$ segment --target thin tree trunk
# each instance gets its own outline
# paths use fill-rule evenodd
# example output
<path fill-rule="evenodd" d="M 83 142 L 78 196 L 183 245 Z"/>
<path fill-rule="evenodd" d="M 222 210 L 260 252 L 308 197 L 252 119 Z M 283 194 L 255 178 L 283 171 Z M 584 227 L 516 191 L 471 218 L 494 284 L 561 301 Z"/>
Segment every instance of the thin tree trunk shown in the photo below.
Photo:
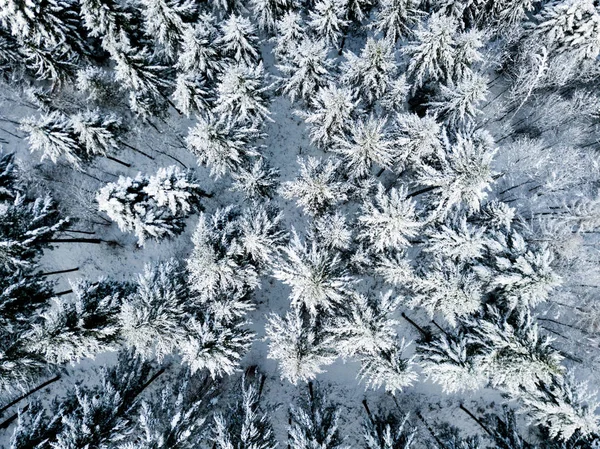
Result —
<path fill-rule="evenodd" d="M 424 188 L 408 194 L 407 197 L 408 198 L 414 197 L 428 192 L 439 188 L 439 186 L 429 186 Z"/>
<path fill-rule="evenodd" d="M 97 233 L 94 231 L 87 231 L 71 229 L 66 229 L 62 232 L 70 232 L 80 234 L 90 235 L 94 235 Z"/>
<path fill-rule="evenodd" d="M 74 291 L 71 289 L 63 291 L 60 292 L 54 293 L 53 292 L 53 297 L 58 297 L 66 295 L 71 293 Z"/>
<path fill-rule="evenodd" d="M 56 376 L 44 382 L 26 393 L 15 399 L 1 408 L 0 409 L 0 415 L 11 407 L 29 396 L 62 378 L 60 375 L 56 375 Z"/>
<path fill-rule="evenodd" d="M 132 150 L 133 151 L 138 153 L 152 160 L 154 160 L 156 159 L 152 156 L 132 146 L 121 140 L 117 141 L 124 146 Z"/>
<path fill-rule="evenodd" d="M 416 413 L 417 416 L 422 422 L 432 437 L 440 448 L 445 448 L 446 446 L 442 443 L 429 424 L 425 419 L 419 410 Z"/>
<path fill-rule="evenodd" d="M 45 276 L 61 274 L 67 273 L 74 272 L 79 270 L 79 267 L 75 267 L 75 268 L 60 270 L 48 272 L 44 272 L 37 274 L 40 276 Z"/>
<path fill-rule="evenodd" d="M 401 316 L 406 320 L 422 334 L 427 339 L 431 337 L 430 333 L 426 331 L 410 318 L 403 312 L 402 311 Z"/>
<path fill-rule="evenodd" d="M 97 238 L 74 238 L 72 239 L 64 238 L 55 239 L 47 240 L 48 243 L 82 243 L 99 244 L 104 243 L 117 244 L 118 242 L 110 240 L 106 240 Z"/>
<path fill-rule="evenodd" d="M 129 168 L 131 167 L 131 164 L 127 163 L 116 158 L 112 156 L 108 155 L 105 156 L 105 157 L 110 160 Z"/>
<path fill-rule="evenodd" d="M 362 404 L 366 412 L 370 422 L 373 424 L 374 424 L 374 420 L 366 399 L 363 399 Z"/>
<path fill-rule="evenodd" d="M 309 395 L 311 402 L 311 404 L 314 400 L 314 394 L 313 385 L 312 381 L 309 381 L 308 384 Z"/>
<path fill-rule="evenodd" d="M 493 437 L 493 433 L 484 425 L 482 421 L 478 418 L 471 412 L 461 403 L 460 408 L 479 425 L 487 434 Z"/>
<path fill-rule="evenodd" d="M 4 429 L 8 428 L 13 421 L 17 419 L 19 413 L 17 412 L 4 421 L 5 422 L 0 423 L 0 429 Z M 27 404 L 21 411 L 22 413 L 27 411 L 29 408 L 29 404 Z"/>

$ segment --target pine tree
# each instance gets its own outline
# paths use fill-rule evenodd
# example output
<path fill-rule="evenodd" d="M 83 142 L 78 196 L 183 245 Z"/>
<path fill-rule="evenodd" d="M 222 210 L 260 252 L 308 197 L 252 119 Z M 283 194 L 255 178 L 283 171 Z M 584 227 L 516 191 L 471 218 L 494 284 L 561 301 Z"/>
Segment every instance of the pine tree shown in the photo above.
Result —
<path fill-rule="evenodd" d="M 254 18 L 258 24 L 259 28 L 264 31 L 271 32 L 275 31 L 278 20 L 281 17 L 294 6 L 294 0 L 252 0 L 250 3 L 250 8 Z"/>
<path fill-rule="evenodd" d="M 505 236 L 497 233 L 496 240 L 488 242 L 489 247 L 485 259 L 487 263 L 478 265 L 474 269 L 490 290 L 495 290 L 500 299 L 510 308 L 531 308 L 547 300 L 553 289 L 561 284 L 562 280 L 552 267 L 553 255 L 547 246 L 542 246 L 534 248 L 528 246 L 522 236 L 515 232 Z"/>
<path fill-rule="evenodd" d="M 411 57 L 407 71 L 409 76 L 415 80 L 415 88 L 421 87 L 428 80 L 445 81 L 451 79 L 454 68 L 457 23 L 454 18 L 438 13 L 433 13 L 429 18 L 425 26 L 421 25 L 414 32 L 416 40 L 403 47 L 403 52 Z"/>
<path fill-rule="evenodd" d="M 409 425 L 408 420 L 409 416 L 408 414 L 402 419 L 397 419 L 394 415 L 390 414 L 386 416 L 382 415 L 370 415 L 364 420 L 363 429 L 363 435 L 365 442 L 366 449 L 411 449 L 415 440 L 417 429 Z"/>
<path fill-rule="evenodd" d="M 453 68 L 453 75 L 452 82 L 458 85 L 476 74 L 473 70 L 475 63 L 483 61 L 483 56 L 479 50 L 484 46 L 484 31 L 471 29 L 456 35 L 456 43 Z"/>
<path fill-rule="evenodd" d="M 62 157 L 79 169 L 82 163 L 81 151 L 67 117 L 57 111 L 47 114 L 45 114 L 38 118 L 30 118 L 26 119 L 21 122 L 21 129 L 27 133 L 27 140 L 30 146 L 31 152 L 40 152 L 42 161 L 48 158 L 56 164 Z"/>
<path fill-rule="evenodd" d="M 299 397 L 296 404 L 290 407 L 291 423 L 288 430 L 290 449 L 324 448 L 331 449 L 346 449 L 343 443 L 344 439 L 339 428 L 340 410 L 337 405 L 327 400 L 324 393 L 309 383 L 309 394 Z"/>
<path fill-rule="evenodd" d="M 195 74 L 203 76 L 212 81 L 221 73 L 223 69 L 218 42 L 219 32 L 215 24 L 217 20 L 215 16 L 208 12 L 204 12 L 198 16 L 197 23 L 186 27 L 182 36 L 181 47 L 176 65 L 179 70 L 186 74 Z"/>
<path fill-rule="evenodd" d="M 214 420 L 212 440 L 216 449 L 228 449 L 234 447 L 240 449 L 274 449 L 277 445 L 272 427 L 267 415 L 260 408 L 261 382 L 265 380 L 261 374 L 254 382 L 249 381 L 247 375 L 242 376 L 240 400 L 224 415 L 219 413 L 215 415 Z"/>
<path fill-rule="evenodd" d="M 288 247 L 283 249 L 286 258 L 280 258 L 275 262 L 273 274 L 275 277 L 291 287 L 291 304 L 296 307 L 303 305 L 313 317 L 322 311 L 327 311 L 344 302 L 349 291 L 350 285 L 356 281 L 350 276 L 338 253 L 319 247 L 315 241 L 302 242 L 294 230 L 291 242 Z"/>
<path fill-rule="evenodd" d="M 393 188 L 387 193 L 380 183 L 373 202 L 369 201 L 364 203 L 358 220 L 362 227 L 359 237 L 370 243 L 376 251 L 380 252 L 389 248 L 399 249 L 409 245 L 408 239 L 417 235 L 417 230 L 421 225 L 417 219 L 414 204 L 407 196 L 406 190 L 403 186 L 399 189 Z"/>
<path fill-rule="evenodd" d="M 434 117 L 427 115 L 421 118 L 417 114 L 407 113 L 402 113 L 397 115 L 394 132 L 399 149 L 399 168 L 417 168 L 422 165 L 427 164 L 431 159 L 435 160 L 441 153 L 443 147 L 442 142 L 441 127 Z"/>
<path fill-rule="evenodd" d="M 70 125 L 80 145 L 85 149 L 86 155 L 85 159 L 89 159 L 96 155 L 106 155 L 113 150 L 117 149 L 118 145 L 116 139 L 123 131 L 120 120 L 115 115 L 111 114 L 101 116 L 99 111 L 86 111 L 86 112 L 75 114 L 69 118 Z"/>
<path fill-rule="evenodd" d="M 380 254 L 375 263 L 374 269 L 374 273 L 379 276 L 382 277 L 385 282 L 394 286 L 400 286 L 408 284 L 412 282 L 414 278 L 413 268 L 403 252 L 399 251 L 395 251 L 390 254 L 386 253 Z"/>
<path fill-rule="evenodd" d="M 223 23 L 221 26 L 222 35 L 219 41 L 220 47 L 225 54 L 231 57 L 238 63 L 244 63 L 248 66 L 253 67 L 258 61 L 260 54 L 258 46 L 258 38 L 255 27 L 249 19 L 238 14 L 232 13 Z"/>
<path fill-rule="evenodd" d="M 226 66 L 222 77 L 216 88 L 215 106 L 213 112 L 220 115 L 220 120 L 234 125 L 242 125 L 247 124 L 251 127 L 259 127 L 262 122 L 269 117 L 269 111 L 267 106 L 266 87 L 263 88 L 264 72 L 263 66 L 260 62 L 257 66 L 246 66 L 242 65 Z"/>
<path fill-rule="evenodd" d="M 177 53 L 182 38 L 188 26 L 184 19 L 191 17 L 196 11 L 196 7 L 191 0 L 137 0 L 142 8 L 142 12 L 144 20 L 144 27 L 147 35 L 152 37 L 161 47 L 164 51 L 165 55 L 170 59 L 174 59 Z"/>
<path fill-rule="evenodd" d="M 368 38 L 366 43 L 359 56 L 349 51 L 345 53 L 345 60 L 342 66 L 342 81 L 348 85 L 357 88 L 360 98 L 364 99 L 367 104 L 371 104 L 382 97 L 386 91 L 390 88 L 397 72 L 397 67 L 395 59 L 394 44 L 391 40 L 384 39 L 376 40 L 372 38 Z"/>
<path fill-rule="evenodd" d="M 250 168 L 241 167 L 237 172 L 232 173 L 232 177 L 233 181 L 231 190 L 242 192 L 246 198 L 253 200 L 264 198 L 273 198 L 275 194 L 278 183 L 279 172 L 277 169 L 270 167 L 264 158 L 258 158 Z"/>
<path fill-rule="evenodd" d="M 333 214 L 329 214 L 321 216 L 315 219 L 313 230 L 314 239 L 318 242 L 318 245 L 333 250 L 345 250 L 349 249 L 352 242 L 352 232 L 349 228 L 346 222 L 346 218 L 340 211 Z"/>
<path fill-rule="evenodd" d="M 17 168 L 14 161 L 15 153 L 7 153 L 3 154 L 0 150 L 0 202 L 6 202 L 14 200 L 18 193 Z"/>
<path fill-rule="evenodd" d="M 103 48 L 108 51 L 113 51 L 129 48 L 132 44 L 130 35 L 133 34 L 131 24 L 133 18 L 131 14 L 120 6 L 116 0 L 80 0 L 81 15 L 84 26 L 89 30 L 89 36 L 101 39 Z"/>
<path fill-rule="evenodd" d="M 309 131 L 312 142 L 323 148 L 327 148 L 331 146 L 337 138 L 341 138 L 349 129 L 349 123 L 351 123 L 353 115 L 360 112 L 358 106 L 359 102 L 356 98 L 355 94 L 349 87 L 340 87 L 334 84 L 321 88 L 311 97 L 310 111 L 298 111 L 297 114 L 304 118 L 309 127 Z"/>
<path fill-rule="evenodd" d="M 175 352 L 177 346 L 185 336 L 185 329 L 181 326 L 186 317 L 186 303 L 187 295 L 185 283 L 181 269 L 174 260 L 153 265 L 147 264 L 143 273 L 138 276 L 136 289 L 135 293 L 124 299 L 118 316 L 121 336 L 126 346 L 132 349 L 144 359 L 156 358 L 160 361 L 166 356 Z"/>
<path fill-rule="evenodd" d="M 231 206 L 217 211 L 210 217 L 201 213 L 196 230 L 192 238 L 194 249 L 187 262 L 190 283 L 190 287 L 199 293 L 201 299 L 205 302 L 217 297 L 220 293 L 230 291 L 244 292 L 257 288 L 259 283 L 257 267 L 253 265 L 241 242 L 242 236 L 240 230 L 238 213 Z M 269 244 L 268 236 L 264 236 L 266 240 Z M 278 229 L 275 225 L 272 229 Z"/>
<path fill-rule="evenodd" d="M 510 392 L 517 393 L 520 388 L 533 389 L 537 381 L 550 382 L 553 376 L 561 375 L 564 369 L 561 364 L 562 356 L 550 346 L 552 340 L 541 335 L 537 325 L 528 311 L 513 313 L 508 316 L 493 306 L 488 306 L 485 318 L 480 320 L 472 320 L 468 323 L 472 330 L 471 340 L 481 348 L 476 357 L 476 361 L 479 370 L 489 376 L 492 386 L 501 388 Z"/>
<path fill-rule="evenodd" d="M 298 163 L 300 166 L 300 176 L 294 180 L 283 183 L 281 187 L 281 193 L 284 198 L 289 199 L 296 198 L 296 202 L 298 206 L 302 207 L 305 213 L 315 216 L 323 213 L 337 204 L 347 199 L 346 193 L 349 187 L 342 179 L 340 171 L 342 163 L 331 158 L 324 161 L 310 156 L 306 159 L 298 157 Z"/>
<path fill-rule="evenodd" d="M 417 378 L 417 374 L 412 370 L 413 361 L 413 357 L 406 359 L 401 356 L 407 346 L 403 338 L 393 348 L 363 357 L 362 362 L 362 366 L 359 375 L 362 379 L 366 379 L 366 384 L 367 388 L 377 389 L 383 386 L 385 390 L 393 395 L 397 392 L 412 385 Z"/>
<path fill-rule="evenodd" d="M 6 205 L 0 216 L 0 266 L 6 273 L 16 273 L 19 268 L 30 267 L 34 265 L 41 255 L 43 250 L 49 246 L 54 235 L 66 228 L 70 221 L 68 217 L 62 218 L 57 203 L 49 196 L 32 199 L 17 195 L 13 202 Z"/>
<path fill-rule="evenodd" d="M 466 391 L 474 391 L 484 387 L 487 382 L 487 376 L 481 370 L 472 354 L 473 348 L 466 334 L 459 328 L 457 331 L 440 333 L 430 341 L 419 344 L 417 348 L 420 363 L 427 378 L 440 385 L 445 393 L 449 394 Z"/>
<path fill-rule="evenodd" d="M 293 102 L 297 98 L 305 100 L 310 100 L 318 89 L 329 84 L 332 78 L 333 61 L 328 56 L 329 50 L 324 40 L 313 40 L 309 38 L 305 38 L 290 54 L 285 56 L 282 61 L 277 67 L 285 76 L 281 81 L 281 88 L 284 94 L 289 96 Z"/>
<path fill-rule="evenodd" d="M 206 195 L 187 173 L 174 166 L 161 168 L 154 176 L 145 176 L 140 173 L 134 178 L 125 177 L 121 176 L 116 183 L 109 183 L 100 190 L 95 198 L 99 206 L 99 210 L 105 212 L 118 226 L 121 231 L 134 233 L 138 239 L 138 245 L 143 246 L 149 237 L 158 240 L 180 234 L 184 230 L 185 220 L 191 212 L 199 208 L 198 198 Z"/>
<path fill-rule="evenodd" d="M 178 110 L 179 110 L 188 117 L 195 111 L 201 115 L 209 112 L 212 98 L 205 79 L 201 76 L 190 73 L 184 74 L 182 73 L 177 75 L 175 83 L 175 88 L 172 95 L 172 98 Z"/>
<path fill-rule="evenodd" d="M 31 331 L 27 336 L 29 350 L 43 355 L 48 362 L 54 364 L 62 364 L 66 362 L 75 363 L 84 358 L 93 358 L 99 353 L 114 350 L 118 347 L 117 343 L 119 338 L 118 315 L 123 295 L 124 288 L 113 282 L 101 279 L 97 284 L 82 280 L 71 284 L 75 298 L 75 302 L 61 298 L 55 298 L 51 307 L 39 315 L 43 321 L 39 323 L 34 323 Z"/>
<path fill-rule="evenodd" d="M 372 165 L 375 164 L 383 168 L 392 168 L 396 158 L 395 143 L 390 137 L 388 130 L 386 129 L 387 121 L 384 119 L 376 119 L 370 116 L 368 120 L 357 120 L 351 124 L 347 135 L 343 137 L 336 137 L 335 141 L 337 144 L 333 151 L 339 154 L 345 159 L 347 167 L 352 177 L 362 177 L 367 176 L 370 172 Z"/>
<path fill-rule="evenodd" d="M 458 428 L 451 425 L 446 425 L 438 438 L 441 441 L 443 449 L 483 449 L 478 435 L 473 436 L 469 436 L 465 438 L 461 436 Z"/>
<path fill-rule="evenodd" d="M 469 225 L 466 218 L 464 216 L 450 223 L 441 225 L 436 229 L 431 230 L 427 233 L 428 241 L 427 246 L 423 251 L 459 262 L 470 262 L 482 257 L 489 239 L 485 235 L 486 229 L 482 227 Z"/>
<path fill-rule="evenodd" d="M 250 157 L 258 154 L 255 149 L 250 143 L 253 138 L 257 136 L 257 131 L 250 128 L 233 127 L 216 119 L 211 113 L 205 116 L 199 116 L 195 127 L 190 129 L 186 141 L 188 148 L 198 159 L 198 163 L 208 165 L 211 170 L 211 176 L 215 176 L 217 179 L 231 171 L 236 172 Z"/>
<path fill-rule="evenodd" d="M 294 308 L 283 317 L 275 314 L 269 314 L 265 330 L 269 346 L 268 358 L 278 361 L 282 379 L 286 379 L 295 385 L 300 381 L 310 381 L 324 371 L 323 367 L 335 362 L 336 356 L 332 346 L 333 340 L 320 325 L 304 316 L 298 308 Z"/>
<path fill-rule="evenodd" d="M 590 436 L 597 436 L 600 431 L 600 424 L 596 412 L 599 406 L 595 393 L 589 391 L 586 384 L 578 383 L 570 376 L 554 376 L 550 382 L 540 381 L 536 389 L 522 391 L 520 396 L 523 403 L 522 411 L 528 414 L 532 424 L 544 426 L 547 430 L 551 438 L 563 441 L 570 439 L 574 435 L 583 438 Z"/>
<path fill-rule="evenodd" d="M 274 38 L 275 44 L 273 52 L 277 58 L 283 58 L 292 56 L 299 44 L 304 37 L 304 25 L 302 17 L 298 12 L 291 10 L 285 12 L 282 16 L 276 23 L 276 34 Z"/>
<path fill-rule="evenodd" d="M 412 27 L 417 24 L 424 13 L 418 9 L 419 4 L 414 0 L 381 0 L 379 9 L 376 12 L 374 21 L 371 26 L 377 31 L 384 34 L 385 38 L 395 43 L 402 37 L 412 34 Z"/>
<path fill-rule="evenodd" d="M 476 212 L 480 210 L 482 200 L 487 196 L 486 192 L 493 180 L 491 165 L 496 150 L 489 134 L 482 132 L 477 132 L 471 135 L 467 135 L 460 132 L 456 135 L 456 141 L 451 144 L 446 136 L 445 141 L 446 155 L 441 161 L 441 166 L 439 170 L 431 166 L 422 166 L 418 179 L 424 185 L 437 188 L 435 192 L 439 195 L 437 207 L 433 214 L 439 218 L 445 217 L 451 209 L 464 207 L 470 213 Z"/>
<path fill-rule="evenodd" d="M 456 326 L 458 319 L 469 316 L 479 310 L 483 300 L 483 284 L 477 280 L 477 276 L 464 265 L 446 261 L 436 258 L 426 271 L 423 277 L 415 277 L 413 283 L 414 297 L 410 303 L 411 307 L 423 307 L 432 319 L 436 313 L 440 313 L 452 327 Z"/>
<path fill-rule="evenodd" d="M 578 61 L 586 59 L 595 59 L 600 52 L 600 14 L 594 2 L 587 0 L 570 0 L 562 2 L 552 3 L 545 6 L 536 18 L 536 24 L 531 32 L 530 39 L 537 44 L 541 43 L 555 53 L 567 53 Z"/>
<path fill-rule="evenodd" d="M 341 38 L 344 28 L 349 24 L 345 19 L 347 12 L 345 3 L 341 0 L 316 0 L 314 3 L 314 10 L 309 13 L 310 18 L 309 25 L 319 38 L 323 40 L 326 44 L 335 46 L 338 41 Z"/>
<path fill-rule="evenodd" d="M 392 317 L 399 304 L 399 299 L 393 297 L 392 290 L 385 293 L 380 293 L 379 297 L 356 294 L 352 294 L 342 313 L 333 318 L 330 328 L 337 341 L 336 348 L 344 358 L 365 354 L 376 354 L 380 351 L 391 350 L 395 345 L 397 338 L 395 328 L 400 324 Z"/>
<path fill-rule="evenodd" d="M 384 111 L 391 113 L 397 113 L 403 111 L 410 91 L 410 87 L 406 79 L 406 75 L 403 74 L 392 80 L 380 101 L 380 103 Z"/>
<path fill-rule="evenodd" d="M 455 85 L 451 82 L 448 86 L 442 85 L 440 87 L 441 91 L 438 99 L 429 103 L 431 110 L 435 116 L 440 116 L 449 126 L 456 127 L 461 124 L 470 123 L 480 111 L 477 108 L 478 104 L 485 100 L 487 93 L 487 79 L 479 74 L 473 73 L 464 78 Z"/>

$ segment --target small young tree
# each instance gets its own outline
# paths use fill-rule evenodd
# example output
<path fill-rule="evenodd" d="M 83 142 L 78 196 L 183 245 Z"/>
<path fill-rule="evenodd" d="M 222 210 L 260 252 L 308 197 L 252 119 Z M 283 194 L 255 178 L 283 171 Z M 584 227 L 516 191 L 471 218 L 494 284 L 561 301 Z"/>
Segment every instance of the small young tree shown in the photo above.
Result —
<path fill-rule="evenodd" d="M 207 195 L 187 174 L 174 166 L 162 168 L 154 175 L 149 177 L 139 174 L 134 178 L 122 177 L 115 183 L 109 183 L 100 190 L 96 197 L 99 206 L 99 210 L 105 212 L 118 226 L 121 231 L 134 233 L 138 238 L 138 245 L 143 246 L 149 237 L 158 240 L 180 234 L 184 230 L 185 220 L 193 210 L 199 209 L 198 197 Z"/>
<path fill-rule="evenodd" d="M 209 112 L 212 101 L 212 96 L 208 88 L 205 77 L 191 73 L 182 73 L 178 74 L 175 83 L 175 87 L 172 96 L 172 98 L 177 108 L 188 117 L 195 111 L 201 115 Z"/>
<path fill-rule="evenodd" d="M 269 347 L 268 358 L 278 361 L 282 379 L 286 379 L 295 385 L 300 381 L 310 381 L 324 371 L 323 366 L 329 365 L 335 361 L 336 355 L 332 346 L 334 342 L 325 330 L 319 325 L 318 321 L 309 320 L 297 307 L 283 317 L 276 314 L 269 314 L 265 329 Z"/>
<path fill-rule="evenodd" d="M 258 24 L 259 28 L 264 31 L 271 32 L 275 31 L 277 26 L 278 20 L 281 17 L 294 6 L 295 0 L 250 0 L 250 8 L 254 18 Z"/>
<path fill-rule="evenodd" d="M 245 63 L 247 66 L 254 67 L 259 58 L 260 54 L 258 46 L 258 38 L 255 27 L 249 19 L 237 14 L 233 13 L 221 24 L 221 29 L 222 35 L 219 41 L 219 45 L 223 52 L 234 59 L 237 63 Z"/>
<path fill-rule="evenodd" d="M 485 235 L 486 229 L 482 227 L 474 226 L 469 225 L 465 216 L 450 223 L 441 225 L 437 228 L 432 230 L 427 233 L 428 241 L 424 251 L 447 259 L 451 259 L 457 262 L 471 262 L 481 258 L 484 253 L 489 240 Z"/>
<path fill-rule="evenodd" d="M 290 449 L 307 449 L 317 447 L 331 449 L 346 449 L 343 445 L 343 438 L 339 428 L 340 410 L 336 405 L 327 400 L 324 393 L 313 387 L 312 382 L 309 386 L 309 394 L 301 396 L 298 400 L 298 404 L 290 406 L 291 423 L 288 430 Z"/>
<path fill-rule="evenodd" d="M 348 134 L 342 137 L 336 137 L 334 151 L 342 156 L 347 163 L 346 167 L 350 171 L 350 175 L 358 178 L 367 176 L 370 172 L 372 165 L 376 164 L 383 168 L 393 168 L 396 157 L 395 142 L 391 139 L 388 131 L 386 128 L 387 121 L 384 119 L 376 119 L 371 117 L 366 120 L 357 120 L 350 125 Z"/>
<path fill-rule="evenodd" d="M 305 213 L 313 216 L 322 214 L 335 205 L 347 199 L 346 193 L 350 187 L 342 180 L 340 171 L 341 163 L 333 159 L 328 159 L 325 163 L 320 159 L 308 156 L 308 159 L 298 158 L 298 163 L 300 166 L 300 176 L 294 180 L 283 183 L 281 187 L 281 193 L 284 198 L 289 199 L 296 198 L 297 205 L 302 207 Z"/>
<path fill-rule="evenodd" d="M 384 34 L 385 38 L 395 43 L 402 37 L 412 34 L 412 27 L 418 23 L 424 14 L 419 8 L 419 3 L 414 0 L 381 0 L 379 9 L 375 12 L 375 19 L 371 26 L 377 31 Z"/>
<path fill-rule="evenodd" d="M 347 14 L 346 3 L 341 0 L 316 0 L 314 4 L 314 10 L 309 13 L 310 17 L 309 26 L 313 29 L 315 33 L 329 45 L 335 46 L 342 35 L 344 30 L 348 23 L 345 19 Z"/>
<path fill-rule="evenodd" d="M 321 216 L 315 219 L 313 228 L 311 231 L 319 245 L 332 250 L 348 250 L 352 242 L 352 232 L 349 228 L 344 214 L 339 212 L 334 213 Z"/>
<path fill-rule="evenodd" d="M 359 102 L 356 98 L 355 94 L 349 87 L 341 87 L 334 84 L 320 88 L 310 100 L 311 109 L 308 111 L 298 111 L 297 114 L 304 118 L 309 127 L 309 131 L 311 138 L 311 142 L 323 148 L 327 148 L 331 146 L 337 138 L 341 138 L 348 130 L 354 114 L 359 112 L 358 106 Z"/>
<path fill-rule="evenodd" d="M 319 247 L 315 241 L 303 243 L 294 231 L 289 247 L 283 249 L 286 257 L 278 259 L 274 266 L 274 276 L 292 288 L 291 295 L 291 304 L 296 307 L 305 306 L 310 315 L 314 317 L 320 312 L 330 310 L 343 302 L 349 292 L 349 286 L 356 281 L 350 276 L 338 254 L 325 248 Z"/>
<path fill-rule="evenodd" d="M 417 235 L 417 229 L 422 225 L 417 219 L 414 204 L 410 199 L 406 197 L 407 193 L 403 186 L 399 189 L 393 188 L 387 193 L 380 183 L 374 201 L 368 201 L 364 203 L 358 220 L 363 228 L 358 236 L 370 243 L 376 251 L 380 252 L 388 248 L 399 249 L 409 245 L 408 239 Z"/>
<path fill-rule="evenodd" d="M 257 135 L 257 131 L 249 128 L 234 127 L 217 120 L 211 113 L 205 116 L 199 116 L 198 121 L 194 128 L 190 128 L 186 141 L 188 148 L 198 159 L 198 164 L 204 164 L 210 167 L 211 175 L 219 178 L 228 172 L 238 170 L 252 156 L 259 155 L 249 142 Z"/>
<path fill-rule="evenodd" d="M 368 104 L 373 104 L 373 102 L 383 97 L 384 93 L 389 90 L 395 77 L 397 70 L 395 58 L 394 43 L 390 40 L 384 39 L 376 40 L 372 38 L 368 38 L 366 43 L 359 56 L 349 51 L 345 53 L 345 60 L 342 66 L 342 81 L 348 85 L 357 89 L 360 96 Z"/>
<path fill-rule="evenodd" d="M 333 68 L 333 62 L 328 56 L 329 49 L 323 40 L 313 40 L 309 38 L 305 38 L 292 52 L 284 57 L 281 64 L 276 67 L 286 76 L 281 81 L 281 88 L 284 94 L 289 96 L 293 102 L 297 98 L 305 100 L 310 100 L 318 89 L 329 84 L 332 78 L 331 71 Z"/>
<path fill-rule="evenodd" d="M 110 152 L 118 148 L 116 139 L 123 131 L 120 120 L 112 114 L 103 116 L 97 111 L 86 111 L 86 112 L 75 114 L 68 119 L 80 145 L 85 149 L 86 154 L 88 160 L 97 155 L 106 155 Z"/>
<path fill-rule="evenodd" d="M 217 20 L 215 16 L 208 12 L 204 12 L 198 16 L 197 23 L 186 27 L 182 37 L 181 46 L 176 67 L 186 74 L 195 74 L 203 76 L 212 81 L 222 72 L 222 60 L 218 46 L 218 41 L 219 33 L 215 24 Z"/>
<path fill-rule="evenodd" d="M 303 19 L 300 13 L 296 11 L 291 10 L 285 12 L 276 24 L 276 33 L 273 39 L 275 43 L 273 50 L 274 55 L 278 58 L 284 58 L 292 56 L 299 44 L 305 36 Z"/>

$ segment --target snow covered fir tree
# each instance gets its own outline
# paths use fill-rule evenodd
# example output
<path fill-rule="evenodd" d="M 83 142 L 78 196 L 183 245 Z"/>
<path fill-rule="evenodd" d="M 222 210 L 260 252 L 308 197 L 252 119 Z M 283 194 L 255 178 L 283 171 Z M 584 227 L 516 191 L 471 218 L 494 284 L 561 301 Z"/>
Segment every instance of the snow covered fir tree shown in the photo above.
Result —
<path fill-rule="evenodd" d="M 600 3 L 590 0 L 111 0 L 0 0 L 0 448 L 15 449 L 486 449 L 600 449 Z"/>

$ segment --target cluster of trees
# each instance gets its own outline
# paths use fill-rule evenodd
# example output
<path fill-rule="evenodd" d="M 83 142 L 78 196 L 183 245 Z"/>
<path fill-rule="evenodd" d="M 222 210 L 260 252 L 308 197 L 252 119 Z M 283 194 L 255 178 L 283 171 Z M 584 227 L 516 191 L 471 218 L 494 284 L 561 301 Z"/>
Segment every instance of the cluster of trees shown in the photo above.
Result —
<path fill-rule="evenodd" d="M 199 214 L 186 262 L 155 261 L 131 281 L 79 279 L 68 292 L 58 292 L 38 266 L 41 255 L 71 223 L 55 202 L 19 180 L 12 153 L 0 158 L 0 388 L 11 397 L 69 364 L 109 351 L 128 350 L 127 360 L 106 371 L 101 386 L 82 385 L 52 406 L 33 401 L 17 420 L 11 447 L 104 447 L 112 440 L 125 447 L 191 447 L 207 438 L 221 449 L 233 447 L 274 448 L 273 429 L 258 408 L 262 386 L 243 383 L 242 398 L 232 411 L 208 420 L 207 404 L 195 397 L 186 383 L 205 373 L 213 379 L 234 373 L 252 342 L 248 314 L 256 308 L 253 293 L 267 274 L 289 287 L 289 311 L 267 315 L 265 326 L 268 356 L 277 361 L 282 379 L 312 386 L 291 412 L 289 447 L 344 448 L 336 410 L 311 384 L 336 359 L 360 361 L 359 376 L 368 387 L 398 395 L 424 376 L 450 394 L 495 388 L 527 417 L 539 444 L 520 436 L 513 411 L 477 421 L 498 448 L 588 448 L 600 435 L 597 398 L 583 380 L 598 364 L 598 210 L 598 57 L 600 53 L 600 7 L 591 0 L 465 2 L 398 0 L 217 0 L 201 3 L 179 0 L 60 0 L 31 1 L 1 0 L 0 5 L 0 66 L 6 83 L 25 95 L 36 116 L 0 119 L 23 133 L 30 150 L 55 163 L 65 161 L 84 172 L 102 155 L 130 169 L 113 155 L 123 146 L 149 157 L 126 142 L 129 130 L 147 127 L 173 133 L 167 119 L 196 116 L 186 137 L 175 135 L 214 179 L 224 178 L 247 204 L 230 206 L 230 195 L 202 190 L 198 176 L 173 166 L 158 167 L 152 175 L 122 176 L 97 188 L 96 204 L 122 231 L 135 233 L 139 245 L 183 234 L 188 217 Z M 282 95 L 303 124 L 312 154 L 298 156 L 298 174 L 279 183 L 280 172 L 262 154 L 268 131 L 278 124 L 269 102 Z M 373 415 L 366 406 L 365 444 L 368 449 L 408 449 L 419 441 L 408 419 Z M 174 356 L 190 371 L 168 399 L 141 401 L 151 379 L 148 362 L 160 364 Z M 428 431 L 439 448 L 479 448 L 483 443 L 449 428 Z M 283 212 L 292 200 L 306 219 L 290 227 Z M 213 196 L 217 206 L 204 214 L 200 199 Z M 293 160 L 290 150 L 277 161 Z"/>

